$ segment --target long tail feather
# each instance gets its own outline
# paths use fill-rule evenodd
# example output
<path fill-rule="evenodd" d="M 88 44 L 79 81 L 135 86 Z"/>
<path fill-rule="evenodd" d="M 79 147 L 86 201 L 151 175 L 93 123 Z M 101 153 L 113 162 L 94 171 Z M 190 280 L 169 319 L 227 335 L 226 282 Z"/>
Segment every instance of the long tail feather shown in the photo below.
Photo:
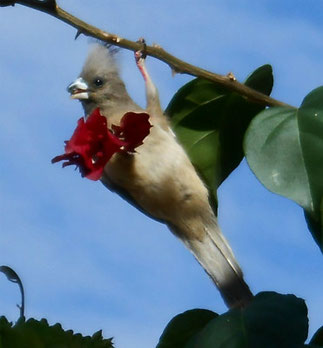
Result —
<path fill-rule="evenodd" d="M 244 281 L 242 272 L 228 243 L 219 229 L 218 225 L 215 222 L 213 225 L 207 227 L 203 226 L 203 233 L 198 234 L 203 237 L 189 239 L 183 238 L 184 233 L 174 226 L 170 227 L 173 232 L 180 238 L 195 257 L 218 288 L 225 302 L 229 308 L 238 308 L 246 306 L 249 303 L 253 296 L 248 286 Z"/>

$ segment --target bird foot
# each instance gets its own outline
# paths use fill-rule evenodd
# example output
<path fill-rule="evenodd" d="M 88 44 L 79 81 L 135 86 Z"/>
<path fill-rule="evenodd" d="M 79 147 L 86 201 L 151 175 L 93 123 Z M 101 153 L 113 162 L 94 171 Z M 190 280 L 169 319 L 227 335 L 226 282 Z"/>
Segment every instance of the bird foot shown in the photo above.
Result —
<path fill-rule="evenodd" d="M 142 44 L 142 48 L 139 50 L 135 52 L 135 58 L 137 64 L 139 60 L 143 60 L 146 59 L 147 55 L 147 51 L 146 53 L 147 47 L 146 42 L 144 38 L 139 38 L 136 42 Z"/>
<path fill-rule="evenodd" d="M 146 47 L 147 46 L 145 40 L 146 39 L 140 38 L 137 42 L 142 44 L 142 48 L 134 53 L 136 64 L 145 81 L 149 78 L 148 73 L 146 69 L 145 62 L 146 56 L 147 58 Z"/>

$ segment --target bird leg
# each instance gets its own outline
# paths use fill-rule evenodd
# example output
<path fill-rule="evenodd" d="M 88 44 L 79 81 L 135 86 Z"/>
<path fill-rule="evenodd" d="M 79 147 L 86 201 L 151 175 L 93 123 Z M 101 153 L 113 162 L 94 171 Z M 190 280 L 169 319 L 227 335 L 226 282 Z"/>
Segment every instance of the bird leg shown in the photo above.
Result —
<path fill-rule="evenodd" d="M 147 104 L 146 108 L 148 112 L 151 116 L 156 115 L 163 115 L 162 109 L 161 109 L 158 91 L 151 78 L 147 70 L 145 62 L 146 56 L 147 56 L 146 51 L 146 41 L 142 38 L 137 41 L 143 44 L 143 48 L 135 52 L 135 58 L 136 64 L 145 82 L 146 92 L 146 100 Z"/>
<path fill-rule="evenodd" d="M 144 38 L 140 38 L 137 42 L 142 44 L 142 48 L 134 53 L 135 57 L 135 60 L 138 68 L 143 77 L 145 82 L 150 78 L 145 65 L 145 60 L 147 56 L 146 52 L 146 48 L 147 46 Z"/>

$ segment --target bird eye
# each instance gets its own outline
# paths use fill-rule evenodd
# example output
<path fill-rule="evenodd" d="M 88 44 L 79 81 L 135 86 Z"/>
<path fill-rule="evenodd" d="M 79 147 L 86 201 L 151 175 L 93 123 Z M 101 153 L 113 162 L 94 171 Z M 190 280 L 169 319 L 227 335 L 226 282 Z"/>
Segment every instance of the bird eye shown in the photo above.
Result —
<path fill-rule="evenodd" d="M 94 81 L 94 85 L 97 87 L 101 87 L 103 84 L 103 80 L 99 78 L 95 78 Z"/>

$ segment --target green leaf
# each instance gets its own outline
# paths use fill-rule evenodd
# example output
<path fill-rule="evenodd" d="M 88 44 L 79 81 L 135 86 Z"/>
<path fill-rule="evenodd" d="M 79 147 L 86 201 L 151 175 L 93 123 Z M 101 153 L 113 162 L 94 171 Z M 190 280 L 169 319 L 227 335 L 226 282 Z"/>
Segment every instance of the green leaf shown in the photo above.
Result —
<path fill-rule="evenodd" d="M 244 144 L 246 157 L 250 167 L 261 182 L 271 191 L 292 199 L 304 208 L 309 227 L 315 240 L 322 249 L 323 245 L 322 220 L 323 170 L 323 86 L 311 92 L 304 100 L 299 109 L 286 107 L 270 108 L 260 113 L 251 123 L 246 135 Z"/>
<path fill-rule="evenodd" d="M 273 78 L 273 74 L 271 65 L 267 64 L 262 66 L 257 69 L 251 74 L 250 74 L 245 82 L 245 85 L 258 91 L 264 94 L 269 95 L 271 93 L 274 81 Z"/>
<path fill-rule="evenodd" d="M 252 118 L 263 109 L 263 106 L 253 104 L 237 94 L 226 90 L 222 87 L 209 81 L 200 79 L 194 79 L 179 90 L 175 95 L 166 109 L 166 113 L 171 119 L 172 127 L 179 141 L 185 149 L 191 161 L 204 181 L 209 190 L 211 199 L 216 207 L 217 201 L 216 189 L 238 165 L 244 156 L 242 146 L 243 136 Z M 245 84 L 264 93 L 270 94 L 273 83 L 272 69 L 270 65 L 264 65 L 249 76 Z"/>
<path fill-rule="evenodd" d="M 4 266 L 0 266 L 0 272 L 4 273 L 8 279 L 8 280 L 12 282 L 17 283 L 21 280 L 20 279 L 16 272 L 11 268 L 7 266 L 3 265 Z"/>
<path fill-rule="evenodd" d="M 193 309 L 180 314 L 173 318 L 166 327 L 163 333 L 160 338 L 159 342 L 156 348 L 183 348 L 187 342 L 209 322 L 218 316 L 217 314 L 211 311 L 202 309 Z"/>
<path fill-rule="evenodd" d="M 192 348 L 194 347 L 203 348 L 271 348 L 302 347 L 307 336 L 308 328 L 307 309 L 304 301 L 293 295 L 282 295 L 272 292 L 264 292 L 256 295 L 252 303 L 245 309 L 237 309 L 231 310 L 209 322 L 205 328 L 194 338 L 194 341 L 189 342 L 185 348 Z"/>
<path fill-rule="evenodd" d="M 24 313 L 25 301 L 24 290 L 22 282 L 18 275 L 13 269 L 8 266 L 2 265 L 4 266 L 0 266 L 0 272 L 4 273 L 7 276 L 8 280 L 14 283 L 18 284 L 21 295 L 21 305 L 17 305 L 17 306 L 20 310 L 20 318 L 24 318 Z"/>
<path fill-rule="evenodd" d="M 314 345 L 318 346 L 323 347 L 323 325 L 321 328 L 317 330 L 317 331 L 314 335 L 310 342 L 310 345 Z"/>
<path fill-rule="evenodd" d="M 7 348 L 43 348 L 47 347 L 82 348 L 113 348 L 112 341 L 111 339 L 103 339 L 101 332 L 95 333 L 92 337 L 79 334 L 74 334 L 72 330 L 64 331 L 59 323 L 49 327 L 48 322 L 44 319 L 38 321 L 34 319 L 30 319 L 26 321 L 22 318 L 14 325 L 8 321 L 5 317 L 0 317 L 0 347 Z"/>

